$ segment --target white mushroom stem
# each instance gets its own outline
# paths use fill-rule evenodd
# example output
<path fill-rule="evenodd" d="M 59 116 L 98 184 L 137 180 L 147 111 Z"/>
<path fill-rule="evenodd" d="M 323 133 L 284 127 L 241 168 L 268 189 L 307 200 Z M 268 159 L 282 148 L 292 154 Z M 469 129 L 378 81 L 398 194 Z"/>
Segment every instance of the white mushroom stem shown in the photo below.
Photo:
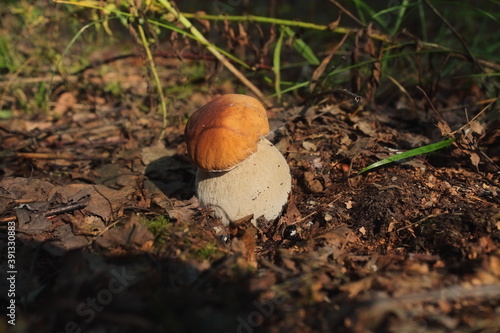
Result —
<path fill-rule="evenodd" d="M 278 217 L 287 201 L 291 188 L 291 177 L 289 167 L 283 155 L 266 138 L 260 138 L 257 151 L 230 171 L 222 172 L 210 172 L 198 168 L 196 179 L 196 190 L 201 205 L 212 209 L 215 216 L 222 219 L 223 224 L 227 225 L 231 222 L 253 214 L 252 223 L 256 224 L 256 219 L 262 216 L 267 220 L 272 220 Z"/>

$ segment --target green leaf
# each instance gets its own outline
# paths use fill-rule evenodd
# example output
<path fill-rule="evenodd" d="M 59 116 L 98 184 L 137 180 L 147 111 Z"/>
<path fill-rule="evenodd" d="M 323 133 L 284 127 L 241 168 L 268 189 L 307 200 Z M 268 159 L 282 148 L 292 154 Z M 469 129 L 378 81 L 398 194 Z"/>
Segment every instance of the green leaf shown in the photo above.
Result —
<path fill-rule="evenodd" d="M 359 173 L 362 173 L 375 168 L 400 160 L 427 153 L 439 150 L 444 148 L 448 146 L 456 140 L 456 138 L 452 138 L 447 140 L 417 148 L 398 154 L 389 157 L 374 163 L 361 170 Z"/>

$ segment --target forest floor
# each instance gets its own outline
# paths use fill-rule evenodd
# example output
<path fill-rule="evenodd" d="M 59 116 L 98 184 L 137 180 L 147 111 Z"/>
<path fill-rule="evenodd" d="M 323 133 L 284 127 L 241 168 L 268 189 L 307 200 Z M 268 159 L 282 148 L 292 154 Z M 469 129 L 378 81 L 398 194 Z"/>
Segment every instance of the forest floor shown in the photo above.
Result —
<path fill-rule="evenodd" d="M 383 106 L 370 107 L 344 96 L 330 96 L 311 106 L 288 105 L 269 109 L 275 144 L 285 155 L 293 174 L 293 188 L 286 210 L 278 220 L 260 224 L 258 230 L 247 222 L 225 228 L 198 204 L 194 191 L 195 168 L 186 156 L 182 122 L 167 127 L 165 139 L 159 140 L 162 130 L 159 114 L 141 112 L 133 105 L 110 105 L 105 99 L 89 95 L 87 100 L 78 100 L 72 91 L 61 93 L 50 114 L 17 117 L 1 121 L 4 178 L 0 181 L 2 225 L 16 220 L 16 264 L 17 322 L 14 332 L 78 331 L 89 332 L 233 332 L 304 332 L 323 331 L 350 332 L 497 332 L 500 326 L 500 230 L 498 154 L 500 135 L 498 127 L 477 128 L 469 137 L 492 161 L 473 162 L 478 150 L 456 145 L 444 150 L 360 174 L 359 169 L 400 149 L 409 149 L 434 142 L 440 135 L 430 114 L 409 109 L 400 110 Z M 198 92 L 187 101 L 177 101 L 176 114 L 188 114 L 215 96 Z M 453 125 L 467 122 L 462 106 L 450 109 L 443 104 L 442 118 Z M 145 86 L 142 77 L 130 75 L 122 80 L 133 87 Z M 92 79 L 97 90 L 105 78 L 93 77 L 91 69 L 82 80 Z M 226 87 L 213 87 L 217 93 L 233 92 Z M 132 68 L 132 64 L 125 60 L 116 68 Z M 3 263 L 8 252 L 2 248 Z"/>
<path fill-rule="evenodd" d="M 500 332 L 500 119 L 491 118 L 485 122 L 468 122 L 491 102 L 478 86 L 462 81 L 460 85 L 443 81 L 432 101 L 436 113 L 418 90 L 386 102 L 353 99 L 351 94 L 336 90 L 309 101 L 293 94 L 268 109 L 272 132 L 270 139 L 286 157 L 292 173 L 292 192 L 283 214 L 275 221 L 261 221 L 257 229 L 246 220 L 225 227 L 198 203 L 194 190 L 195 167 L 187 157 L 183 134 L 188 115 L 219 94 L 243 91 L 229 80 L 203 81 L 185 97 L 169 98 L 168 126 L 162 126 L 162 116 L 153 108 L 154 92 L 139 56 L 116 58 L 112 50 L 97 51 L 92 65 L 72 76 L 13 77 L 1 83 L 28 92 L 34 84 L 52 81 L 50 111 L 31 113 L 12 107 L 20 104 L 21 94 L 2 93 L 3 108 L 11 105 L 11 117 L 0 117 L 0 262 L 7 263 L 9 232 L 15 228 L 16 257 L 10 269 L 0 271 L 2 291 L 12 286 L 7 278 L 15 277 L 15 297 L 0 302 L 5 309 L 15 299 L 15 326 L 8 325 L 9 316 L 0 318 L 0 331 L 21 332 L 298 332 Z M 384 166 L 361 174 L 359 170 L 387 156 L 443 140 L 442 136 L 469 124 L 456 134 L 461 138 L 445 149 Z M 186 84 L 184 70 L 196 67 L 197 61 L 158 56 L 156 62 L 166 89 L 175 89 Z M 111 59 L 103 71 L 101 59 Z"/>

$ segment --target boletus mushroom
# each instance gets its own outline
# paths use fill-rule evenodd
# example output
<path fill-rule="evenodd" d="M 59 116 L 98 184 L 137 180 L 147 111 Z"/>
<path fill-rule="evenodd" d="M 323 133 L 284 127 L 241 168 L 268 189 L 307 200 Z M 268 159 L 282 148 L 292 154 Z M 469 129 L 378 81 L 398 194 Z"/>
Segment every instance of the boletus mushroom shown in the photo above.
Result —
<path fill-rule="evenodd" d="M 216 218 L 221 218 L 223 225 L 253 215 L 252 223 L 256 224 L 256 219 L 262 217 L 271 221 L 280 215 L 291 191 L 291 177 L 289 167 L 284 157 L 275 146 L 264 137 L 270 131 L 266 110 L 258 100 L 252 97 L 236 94 L 226 94 L 215 99 L 200 108 L 191 115 L 185 130 L 185 136 L 189 157 L 198 168 L 195 182 L 196 192 L 201 206 L 211 208 Z"/>

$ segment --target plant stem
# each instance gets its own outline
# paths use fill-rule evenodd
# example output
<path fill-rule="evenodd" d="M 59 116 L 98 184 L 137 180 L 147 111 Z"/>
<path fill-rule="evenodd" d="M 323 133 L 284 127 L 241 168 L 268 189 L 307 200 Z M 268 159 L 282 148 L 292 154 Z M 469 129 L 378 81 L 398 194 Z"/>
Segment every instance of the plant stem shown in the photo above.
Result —
<path fill-rule="evenodd" d="M 292 27 L 297 27 L 322 31 L 331 30 L 329 25 L 320 25 L 308 22 L 296 21 L 280 19 L 250 15 L 240 16 L 212 15 L 192 13 L 182 13 L 182 15 L 188 18 L 204 19 L 209 20 L 245 21 L 274 24 Z M 385 42 L 391 42 L 391 38 L 385 34 L 372 32 L 368 37 Z M 337 27 L 331 32 L 340 34 L 355 33 L 360 29 L 354 28 Z"/>
<path fill-rule="evenodd" d="M 149 47 L 149 43 L 146 37 L 143 27 L 139 23 L 138 27 L 139 33 L 141 37 L 142 42 L 147 55 L 148 61 L 150 63 L 149 67 L 151 70 L 160 99 L 160 103 L 163 115 L 163 129 L 165 130 L 167 123 L 167 106 L 160 79 L 156 69 L 153 56 Z"/>
<path fill-rule="evenodd" d="M 329 29 L 327 25 L 320 25 L 312 23 L 307 22 L 287 20 L 268 17 L 249 15 L 240 16 L 236 15 L 215 15 L 192 13 L 183 13 L 181 14 L 187 18 L 191 18 L 220 21 L 228 20 L 226 21 L 243 21 L 265 23 L 287 26 L 292 27 L 297 27 L 316 30 L 325 30 Z M 345 33 L 346 28 L 338 28 L 345 31 L 340 31 L 341 33 Z"/>
<path fill-rule="evenodd" d="M 244 84 L 260 99 L 266 104 L 266 99 L 263 93 L 251 82 L 239 71 L 234 66 L 234 65 L 225 58 L 225 56 L 218 51 L 213 44 L 211 44 L 197 28 L 193 26 L 191 22 L 182 14 L 173 7 L 171 3 L 167 0 L 158 0 L 158 2 L 162 4 L 185 28 L 189 30 L 194 37 L 204 46 L 230 71 Z"/>
<path fill-rule="evenodd" d="M 284 29 L 281 29 L 280 35 L 275 47 L 273 59 L 273 69 L 275 76 L 275 87 L 276 95 L 278 99 L 278 101 L 281 101 L 281 61 L 280 63 L 281 50 L 284 34 L 285 34 Z"/>

